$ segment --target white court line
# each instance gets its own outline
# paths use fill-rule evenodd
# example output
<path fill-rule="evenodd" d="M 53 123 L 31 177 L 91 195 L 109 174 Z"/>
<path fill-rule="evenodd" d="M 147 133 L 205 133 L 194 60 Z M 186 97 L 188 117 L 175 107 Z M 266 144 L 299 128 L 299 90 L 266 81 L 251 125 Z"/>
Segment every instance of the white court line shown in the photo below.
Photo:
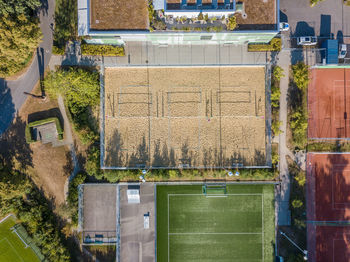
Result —
<path fill-rule="evenodd" d="M 264 261 L 264 207 L 263 202 L 264 196 L 262 193 L 262 261 Z"/>
<path fill-rule="evenodd" d="M 331 171 L 332 185 L 332 209 L 335 210 L 344 210 L 348 208 L 347 206 L 346 206 L 342 208 L 337 208 L 336 205 L 339 204 L 344 204 L 350 205 L 350 203 L 348 202 L 335 202 L 334 197 L 334 186 L 335 186 L 334 182 L 336 171 L 339 170 L 333 167 Z M 340 165 L 340 164 L 336 166 L 339 167 L 347 167 L 347 165 Z M 348 171 L 350 171 L 349 169 L 340 170 L 343 172 Z M 343 176 L 343 173 L 340 174 Z"/>
<path fill-rule="evenodd" d="M 167 196 L 168 205 L 167 209 L 168 207 L 168 226 L 167 224 L 168 230 L 168 262 L 170 262 L 170 255 L 169 240 L 169 212 L 170 208 L 169 203 L 169 193 Z"/>

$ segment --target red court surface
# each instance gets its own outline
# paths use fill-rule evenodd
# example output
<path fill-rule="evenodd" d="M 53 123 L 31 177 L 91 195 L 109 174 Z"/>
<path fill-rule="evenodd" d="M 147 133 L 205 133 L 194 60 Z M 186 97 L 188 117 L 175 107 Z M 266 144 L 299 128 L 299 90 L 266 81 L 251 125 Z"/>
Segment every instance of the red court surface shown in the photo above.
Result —
<path fill-rule="evenodd" d="M 308 153 L 307 158 L 307 221 L 309 261 L 321 262 L 350 261 L 350 154 L 324 153 Z"/>
<path fill-rule="evenodd" d="M 329 138 L 350 138 L 350 68 L 316 68 L 311 70 L 310 77 L 310 81 L 308 91 L 308 110 L 309 114 L 308 127 L 308 139 Z"/>

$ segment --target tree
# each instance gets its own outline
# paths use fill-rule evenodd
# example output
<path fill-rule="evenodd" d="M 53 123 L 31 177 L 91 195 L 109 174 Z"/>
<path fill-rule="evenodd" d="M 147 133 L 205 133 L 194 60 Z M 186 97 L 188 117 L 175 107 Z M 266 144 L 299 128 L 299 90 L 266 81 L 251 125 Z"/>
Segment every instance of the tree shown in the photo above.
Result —
<path fill-rule="evenodd" d="M 59 70 L 55 72 L 50 72 L 44 81 L 44 86 L 48 94 L 54 98 L 56 98 L 59 94 L 65 97 L 68 104 L 70 110 L 72 114 L 78 114 L 83 112 L 89 106 L 93 106 L 98 105 L 100 96 L 99 75 L 97 72 L 92 72 L 87 70 L 70 68 L 69 70 Z"/>
<path fill-rule="evenodd" d="M 41 4 L 40 0 L 0 0 L 0 16 L 10 15 L 11 16 L 16 17 L 20 15 L 32 16 L 35 10 L 37 10 L 41 5 Z"/>
<path fill-rule="evenodd" d="M 5 77 L 15 73 L 22 69 L 27 63 L 32 55 L 34 50 L 38 45 L 41 39 L 42 34 L 41 34 L 37 18 L 29 18 L 23 14 L 20 15 L 15 18 L 6 14 L 7 15 L 0 16 L 0 77 Z"/>

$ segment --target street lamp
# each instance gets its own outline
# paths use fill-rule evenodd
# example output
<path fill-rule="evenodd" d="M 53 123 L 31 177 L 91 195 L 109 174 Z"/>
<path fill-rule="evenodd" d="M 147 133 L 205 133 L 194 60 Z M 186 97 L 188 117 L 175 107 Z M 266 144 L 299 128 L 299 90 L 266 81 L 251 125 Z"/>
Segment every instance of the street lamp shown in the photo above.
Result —
<path fill-rule="evenodd" d="M 303 259 L 306 261 L 308 260 L 308 254 L 307 250 L 304 250 L 298 246 L 295 242 L 290 239 L 284 232 L 280 231 L 281 236 L 282 235 L 288 240 L 297 248 L 301 251 L 304 255 Z"/>

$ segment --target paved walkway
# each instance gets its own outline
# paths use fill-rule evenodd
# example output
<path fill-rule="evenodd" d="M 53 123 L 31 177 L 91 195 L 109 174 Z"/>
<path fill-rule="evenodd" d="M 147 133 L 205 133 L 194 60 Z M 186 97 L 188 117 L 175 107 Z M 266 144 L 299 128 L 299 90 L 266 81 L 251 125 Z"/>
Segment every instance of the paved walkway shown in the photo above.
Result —
<path fill-rule="evenodd" d="M 277 216 L 278 221 L 277 222 L 278 225 L 290 225 L 290 212 L 289 207 L 290 185 L 290 179 L 288 171 L 288 165 L 286 157 L 289 156 L 294 160 L 294 156 L 292 152 L 287 148 L 287 139 L 286 135 L 287 131 L 287 115 L 288 111 L 287 96 L 289 84 L 289 75 L 290 57 L 291 55 L 289 50 L 284 50 L 279 53 L 278 58 L 278 64 L 284 71 L 285 76 L 281 79 L 280 84 L 281 95 L 280 98 L 280 112 L 279 117 L 282 124 L 280 128 L 282 132 L 279 136 L 279 150 L 280 160 L 279 164 L 281 184 L 280 186 L 276 187 L 276 209 L 278 213 Z"/>
<path fill-rule="evenodd" d="M 270 53 L 262 52 L 247 52 L 247 45 L 237 45 L 220 43 L 208 45 L 159 45 L 148 42 L 127 42 L 125 46 L 125 56 L 121 57 L 103 57 L 105 66 L 152 65 L 221 65 L 239 65 L 243 64 L 247 65 L 266 64 Z M 82 65 L 87 66 L 100 65 L 102 60 L 102 56 L 81 56 L 80 49 L 77 44 L 72 44 L 73 46 L 68 47 L 69 52 L 62 56 L 53 55 L 49 65 L 51 70 L 54 70 L 56 66 L 63 65 Z"/>
<path fill-rule="evenodd" d="M 63 99 L 61 95 L 59 95 L 58 98 L 58 103 L 61 114 L 64 120 L 64 128 L 65 138 L 62 142 L 62 144 L 58 145 L 57 144 L 54 146 L 68 145 L 69 149 L 70 149 L 73 165 L 74 167 L 72 173 L 68 179 L 66 181 L 64 188 L 64 192 L 65 198 L 67 197 L 68 193 L 68 191 L 69 183 L 79 171 L 80 169 L 78 161 L 76 155 L 74 141 L 73 137 L 70 123 L 66 112 L 64 103 Z"/>

